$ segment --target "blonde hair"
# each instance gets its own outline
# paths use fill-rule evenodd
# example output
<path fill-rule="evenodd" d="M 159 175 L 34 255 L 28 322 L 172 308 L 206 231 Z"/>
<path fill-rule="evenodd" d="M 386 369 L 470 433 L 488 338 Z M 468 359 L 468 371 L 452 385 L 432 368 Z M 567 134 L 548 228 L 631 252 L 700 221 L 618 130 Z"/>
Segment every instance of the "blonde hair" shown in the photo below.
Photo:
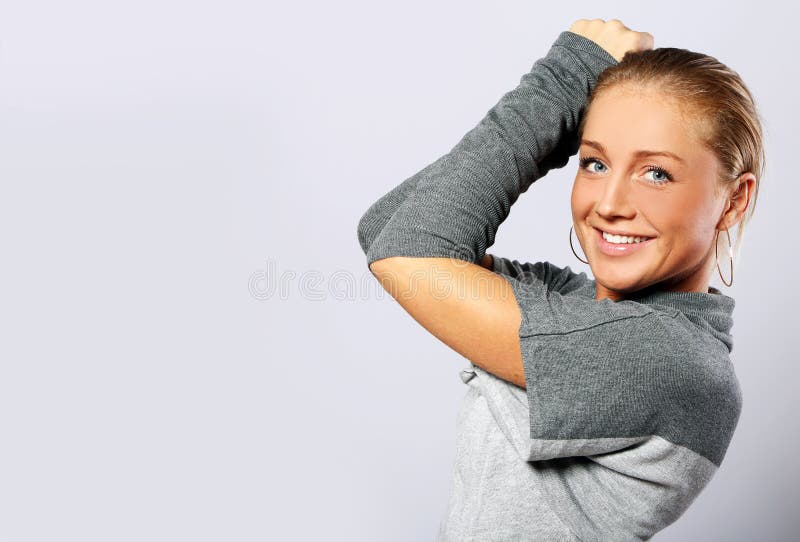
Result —
<path fill-rule="evenodd" d="M 719 188 L 723 189 L 734 185 L 743 173 L 752 172 L 756 178 L 749 205 L 739 222 L 734 251 L 734 260 L 738 259 L 743 233 L 753 214 L 766 162 L 763 141 L 762 121 L 752 94 L 737 73 L 713 57 L 685 49 L 668 47 L 641 51 L 628 51 L 619 63 L 604 70 L 599 76 L 596 84 L 589 96 L 584 114 L 578 127 L 579 141 L 582 136 L 585 122 L 594 99 L 601 93 L 618 85 L 655 90 L 676 101 L 688 118 L 693 120 L 692 129 L 702 143 L 717 156 L 720 165 Z"/>

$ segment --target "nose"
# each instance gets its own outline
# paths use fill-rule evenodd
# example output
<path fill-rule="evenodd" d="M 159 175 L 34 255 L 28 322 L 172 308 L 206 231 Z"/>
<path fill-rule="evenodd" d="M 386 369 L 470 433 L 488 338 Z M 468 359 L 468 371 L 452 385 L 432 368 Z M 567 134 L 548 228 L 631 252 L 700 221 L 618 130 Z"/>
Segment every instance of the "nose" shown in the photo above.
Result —
<path fill-rule="evenodd" d="M 631 204 L 630 197 L 630 180 L 622 175 L 610 176 L 606 183 L 601 197 L 597 202 L 595 208 L 595 212 L 605 220 L 610 221 L 621 218 L 630 219 L 634 217 L 636 213 L 635 207 Z"/>

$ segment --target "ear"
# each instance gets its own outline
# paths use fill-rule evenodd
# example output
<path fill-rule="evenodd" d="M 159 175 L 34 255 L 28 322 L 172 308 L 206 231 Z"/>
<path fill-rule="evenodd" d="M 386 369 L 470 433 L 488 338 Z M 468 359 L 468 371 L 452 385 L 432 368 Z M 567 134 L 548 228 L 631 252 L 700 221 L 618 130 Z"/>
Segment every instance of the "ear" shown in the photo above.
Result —
<path fill-rule="evenodd" d="M 743 217 L 745 212 L 749 205 L 752 194 L 755 187 L 756 178 L 753 173 L 748 172 L 741 175 L 734 188 L 728 192 L 729 195 L 727 205 L 718 225 L 717 229 L 733 228 Z"/>

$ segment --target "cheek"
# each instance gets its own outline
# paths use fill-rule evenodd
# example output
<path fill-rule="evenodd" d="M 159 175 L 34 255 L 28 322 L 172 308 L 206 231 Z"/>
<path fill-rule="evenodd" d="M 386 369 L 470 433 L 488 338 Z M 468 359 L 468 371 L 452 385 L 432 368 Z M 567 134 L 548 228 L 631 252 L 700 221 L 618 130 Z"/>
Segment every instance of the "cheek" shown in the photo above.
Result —
<path fill-rule="evenodd" d="M 669 239 L 670 244 L 684 247 L 689 250 L 705 250 L 709 237 L 709 227 L 713 230 L 715 222 L 711 220 L 714 212 L 709 199 L 701 194 L 680 192 L 676 191 L 669 193 L 662 193 L 658 197 L 644 198 L 638 204 L 639 209 L 663 238 Z"/>
<path fill-rule="evenodd" d="M 579 178 L 576 178 L 573 184 L 571 195 L 571 208 L 574 222 L 579 222 L 583 220 L 593 207 L 594 203 L 599 196 L 591 187 L 591 184 L 583 181 Z"/>

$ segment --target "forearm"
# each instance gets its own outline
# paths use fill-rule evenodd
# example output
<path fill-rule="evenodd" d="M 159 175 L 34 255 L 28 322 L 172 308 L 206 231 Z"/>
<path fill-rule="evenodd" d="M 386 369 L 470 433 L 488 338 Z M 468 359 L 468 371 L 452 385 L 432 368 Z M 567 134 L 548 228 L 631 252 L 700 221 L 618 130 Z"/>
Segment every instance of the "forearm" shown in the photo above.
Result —
<path fill-rule="evenodd" d="M 476 127 L 469 131 L 451 151 L 396 187 L 370 207 L 359 223 L 359 240 L 367 256 L 368 264 L 389 256 L 448 257 L 480 262 L 487 248 L 493 244 L 496 231 L 509 214 L 511 206 L 532 183 L 553 168 L 562 167 L 577 150 L 577 127 L 589 93 L 599 73 L 617 61 L 594 42 L 571 32 L 562 32 L 544 58 L 537 60 L 515 89 L 505 94 Z"/>

